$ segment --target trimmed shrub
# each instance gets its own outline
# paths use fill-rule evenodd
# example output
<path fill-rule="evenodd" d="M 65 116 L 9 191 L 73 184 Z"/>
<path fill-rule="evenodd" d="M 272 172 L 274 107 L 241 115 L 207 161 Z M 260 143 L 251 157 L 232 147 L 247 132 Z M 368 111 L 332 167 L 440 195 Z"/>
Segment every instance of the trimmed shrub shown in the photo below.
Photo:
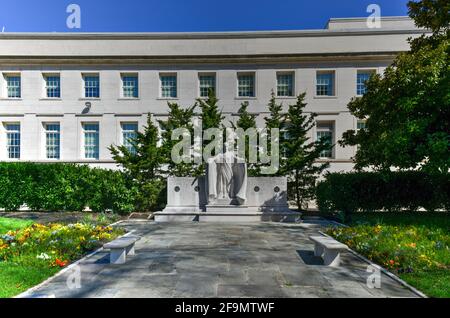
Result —
<path fill-rule="evenodd" d="M 343 212 L 347 215 L 359 211 L 365 212 L 378 211 L 399 211 L 406 210 L 415 211 L 421 208 L 431 211 L 439 209 L 449 209 L 449 194 L 450 185 L 449 174 L 429 174 L 418 171 L 403 171 L 399 172 L 365 172 L 343 173 L 332 173 L 327 175 L 325 180 L 317 185 L 317 203 L 320 210 L 324 212 Z"/>
<path fill-rule="evenodd" d="M 101 212 L 110 210 L 116 213 L 128 213 L 134 210 L 137 190 L 133 183 L 124 173 L 117 171 L 105 170 L 97 168 L 93 169 L 85 165 L 63 164 L 5 163 L 0 163 L 0 208 L 10 211 L 15 211 L 25 204 L 33 211 L 82 211 L 88 207 L 95 212 Z"/>

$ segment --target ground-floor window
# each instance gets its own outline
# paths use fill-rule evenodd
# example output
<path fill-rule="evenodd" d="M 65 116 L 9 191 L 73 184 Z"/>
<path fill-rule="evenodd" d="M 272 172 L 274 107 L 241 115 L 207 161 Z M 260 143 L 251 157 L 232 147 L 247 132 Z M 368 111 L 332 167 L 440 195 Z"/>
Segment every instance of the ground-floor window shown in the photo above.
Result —
<path fill-rule="evenodd" d="M 58 123 L 49 123 L 44 125 L 45 130 L 46 142 L 46 158 L 49 159 L 60 159 L 60 124 Z"/>
<path fill-rule="evenodd" d="M 84 136 L 84 153 L 85 159 L 94 159 L 98 160 L 99 158 L 99 124 L 97 123 L 85 123 L 83 124 Z"/>
<path fill-rule="evenodd" d="M 11 159 L 20 159 L 21 151 L 21 135 L 20 124 L 18 123 L 14 123 L 10 124 L 6 124 L 5 127 L 6 128 L 7 150 L 8 158 Z"/>
<path fill-rule="evenodd" d="M 321 140 L 321 139 L 328 143 L 329 145 L 333 145 L 334 135 L 334 125 L 331 123 L 318 123 L 316 128 L 317 132 L 317 140 Z M 320 157 L 323 158 L 333 158 L 333 151 L 331 148 L 329 149 L 321 152 Z"/>
<path fill-rule="evenodd" d="M 121 124 L 122 128 L 122 139 L 123 146 L 125 146 L 128 151 L 132 154 L 136 154 L 136 150 L 134 144 L 133 145 L 133 140 L 135 140 L 137 136 L 138 127 L 138 123 L 123 123 Z"/>

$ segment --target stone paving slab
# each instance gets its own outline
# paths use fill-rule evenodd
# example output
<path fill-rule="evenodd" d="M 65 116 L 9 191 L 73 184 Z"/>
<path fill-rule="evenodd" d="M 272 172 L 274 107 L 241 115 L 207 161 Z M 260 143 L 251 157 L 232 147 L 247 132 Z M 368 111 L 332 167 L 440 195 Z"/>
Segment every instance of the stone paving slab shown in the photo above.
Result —
<path fill-rule="evenodd" d="M 313 243 L 307 238 L 324 227 L 325 223 L 291 224 L 265 223 L 251 224 L 220 224 L 198 223 L 159 224 L 154 222 L 129 221 L 119 224 L 143 238 L 136 244 L 136 256 L 129 257 L 127 263 L 122 265 L 110 265 L 108 252 L 103 251 L 83 260 L 80 264 L 81 280 L 81 289 L 69 290 L 66 281 L 72 272 L 68 271 L 40 287 L 28 296 L 35 297 L 46 295 L 53 295 L 58 298 L 147 298 L 180 297 L 186 298 L 199 297 L 247 297 L 251 298 L 268 297 L 286 297 L 305 298 L 330 297 L 417 297 L 414 293 L 386 275 L 382 274 L 381 289 L 369 289 L 366 284 L 369 273 L 365 272 L 368 265 L 349 252 L 342 253 L 342 266 L 338 268 L 325 267 L 321 259 L 313 256 Z"/>

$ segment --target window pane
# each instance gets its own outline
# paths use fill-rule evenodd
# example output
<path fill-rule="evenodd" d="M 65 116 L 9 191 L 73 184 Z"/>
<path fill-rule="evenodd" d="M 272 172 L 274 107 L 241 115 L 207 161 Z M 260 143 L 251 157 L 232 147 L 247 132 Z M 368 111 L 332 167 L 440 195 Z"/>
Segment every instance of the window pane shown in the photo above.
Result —
<path fill-rule="evenodd" d="M 334 94 L 334 73 L 318 73 L 317 76 L 317 83 L 316 92 L 317 96 L 333 96 Z"/>
<path fill-rule="evenodd" d="M 21 98 L 21 80 L 20 76 L 8 76 L 7 79 L 7 94 L 8 98 Z"/>
<path fill-rule="evenodd" d="M 358 131 L 362 129 L 365 129 L 366 127 L 366 122 L 361 120 L 360 119 L 357 123 L 357 129 Z"/>
<path fill-rule="evenodd" d="M 20 154 L 21 148 L 20 150 L 21 143 L 20 124 L 7 124 L 6 126 L 7 138 L 7 150 L 8 158 L 13 159 L 20 159 Z"/>
<path fill-rule="evenodd" d="M 138 123 L 123 123 L 122 126 L 122 132 L 123 144 L 131 154 L 136 154 L 136 150 L 133 144 L 133 140 L 135 140 L 137 136 L 138 127 Z"/>
<path fill-rule="evenodd" d="M 327 126 L 323 125 L 325 126 L 318 126 L 317 129 L 317 141 L 322 140 L 331 146 L 332 146 L 333 142 L 333 127 L 331 126 Z M 332 158 L 333 156 L 332 150 L 331 148 L 328 150 L 322 151 L 320 155 L 321 158 Z"/>
<path fill-rule="evenodd" d="M 209 91 L 210 90 L 212 90 L 215 94 L 215 87 L 216 85 L 215 80 L 215 76 L 213 75 L 203 75 L 199 77 L 200 87 L 200 97 L 208 97 Z"/>
<path fill-rule="evenodd" d="M 277 75 L 277 96 L 281 97 L 286 96 L 293 96 L 293 75 L 291 74 L 279 74 L 281 75 Z"/>
<path fill-rule="evenodd" d="M 85 87 L 85 97 L 88 98 L 99 98 L 100 96 L 100 87 L 99 76 L 86 76 L 84 77 Z"/>
<path fill-rule="evenodd" d="M 255 96 L 254 89 L 254 76 L 252 75 L 239 75 L 238 78 L 238 96 L 241 97 L 253 97 Z"/>
<path fill-rule="evenodd" d="M 46 157 L 49 159 L 60 159 L 60 124 L 54 123 L 56 124 L 46 124 L 45 128 L 46 132 Z"/>
<path fill-rule="evenodd" d="M 84 138 L 85 158 L 88 159 L 99 159 L 99 125 L 94 123 L 90 124 L 84 124 Z"/>
<path fill-rule="evenodd" d="M 128 98 L 138 98 L 138 77 L 136 76 L 124 76 L 122 77 L 123 85 L 123 97 Z"/>
<path fill-rule="evenodd" d="M 50 76 L 46 77 L 46 87 L 47 97 L 50 98 L 60 98 L 60 77 L 58 76 Z"/>
<path fill-rule="evenodd" d="M 370 73 L 366 72 L 361 72 L 357 74 L 357 95 L 363 95 L 367 92 L 366 83 L 368 81 L 371 75 Z"/>
<path fill-rule="evenodd" d="M 176 98 L 177 96 L 177 77 L 174 75 L 171 75 L 167 76 L 162 76 L 160 77 L 161 83 L 161 97 L 164 98 Z"/>

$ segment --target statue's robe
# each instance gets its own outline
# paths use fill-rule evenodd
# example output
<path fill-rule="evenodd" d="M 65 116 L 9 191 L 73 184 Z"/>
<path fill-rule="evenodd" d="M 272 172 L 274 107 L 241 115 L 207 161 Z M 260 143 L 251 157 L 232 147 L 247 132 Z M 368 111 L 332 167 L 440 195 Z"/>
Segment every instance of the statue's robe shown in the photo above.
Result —
<path fill-rule="evenodd" d="M 208 182 L 208 194 L 209 200 L 226 199 L 236 200 L 238 204 L 242 205 L 246 202 L 247 182 L 247 166 L 245 161 L 236 158 L 233 152 L 227 152 L 210 159 L 208 162 L 207 178 Z"/>

